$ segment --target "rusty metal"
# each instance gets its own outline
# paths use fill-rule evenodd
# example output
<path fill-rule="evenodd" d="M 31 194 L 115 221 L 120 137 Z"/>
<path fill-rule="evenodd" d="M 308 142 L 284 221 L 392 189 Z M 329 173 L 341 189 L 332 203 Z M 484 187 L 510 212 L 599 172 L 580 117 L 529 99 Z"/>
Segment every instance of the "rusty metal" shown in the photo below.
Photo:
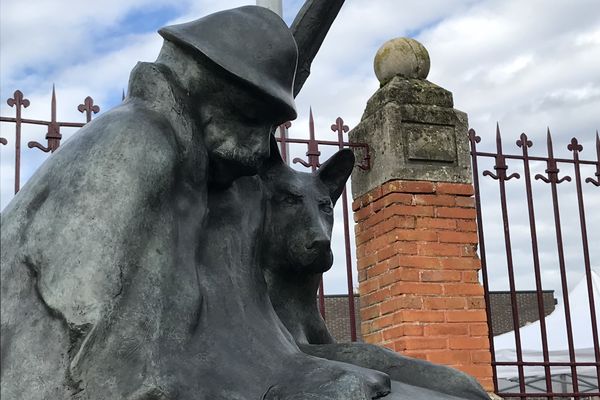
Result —
<path fill-rule="evenodd" d="M 478 230 L 478 236 L 483 284 L 484 290 L 484 297 L 487 309 L 486 315 L 488 328 L 488 337 L 493 339 L 492 322 L 490 308 L 490 295 L 486 253 L 485 248 L 485 244 L 483 232 L 483 222 L 482 213 L 480 205 L 481 203 L 479 186 L 479 172 L 477 158 L 476 144 L 480 142 L 481 138 L 477 136 L 474 129 L 469 129 L 468 134 L 470 145 L 470 152 L 472 160 L 474 191 L 476 205 L 477 203 L 476 211 Z M 495 360 L 494 341 L 490 339 L 489 342 L 491 357 L 491 364 L 495 365 Z M 494 367 L 493 382 L 495 394 L 499 391 L 497 376 Z"/>
<path fill-rule="evenodd" d="M 581 173 L 579 161 L 579 153 L 583 150 L 583 146 L 579 144 L 577 138 L 572 138 L 571 142 L 567 147 L 573 154 L 574 167 L 575 173 L 575 179 L 581 231 L 585 273 L 588 292 L 588 296 L 590 311 L 591 323 L 595 357 L 597 365 L 596 370 L 598 382 L 600 385 L 600 344 L 596 316 L 590 258 L 585 213 L 583 193 L 581 179 Z M 598 137 L 596 137 L 597 143 L 598 146 Z"/>
<path fill-rule="evenodd" d="M 522 150 L 520 155 L 503 153 L 500 131 L 496 128 L 496 152 L 479 152 L 476 148 L 481 139 L 473 129 L 469 131 L 474 182 L 483 283 L 485 290 L 490 339 L 493 337 L 490 318 L 490 305 L 488 299 L 490 271 L 487 264 L 481 207 L 478 160 L 482 158 L 494 158 L 496 174 L 485 170 L 482 175 L 490 177 L 499 182 L 500 198 L 505 237 L 505 247 L 513 313 L 513 324 L 515 331 L 516 362 L 500 362 L 495 359 L 493 340 L 490 341 L 494 376 L 494 389 L 501 397 L 516 398 L 581 398 L 600 395 L 597 389 L 600 385 L 600 345 L 598 341 L 598 322 L 595 315 L 591 269 L 582 183 L 581 165 L 596 166 L 596 178 L 600 178 L 600 140 L 596 132 L 596 160 L 582 160 L 579 155 L 584 148 L 574 137 L 566 148 L 573 154 L 571 159 L 558 158 L 554 156 L 552 137 L 548 129 L 547 138 L 547 157 L 531 156 L 528 150 L 534 145 L 524 132 L 515 143 Z M 513 178 L 518 182 L 521 175 L 514 173 L 507 176 L 507 160 L 515 160 L 523 163 L 525 184 L 532 248 L 532 252 L 542 343 L 543 361 L 531 362 L 523 360 L 518 323 L 518 310 L 513 299 L 515 290 L 512 263 L 512 253 L 507 208 L 505 182 Z M 535 220 L 535 212 L 530 165 L 530 161 L 541 161 L 546 163 L 545 174 L 536 174 L 534 178 L 550 185 L 555 226 L 557 254 L 560 273 L 569 351 L 569 362 L 550 361 L 548 346 L 547 330 L 544 318 L 545 313 L 542 295 L 542 268 L 539 257 L 538 239 Z M 572 165 L 574 169 L 584 261 L 594 346 L 595 362 L 576 362 L 573 340 L 573 328 L 570 312 L 566 269 L 557 186 L 562 183 L 572 181 L 571 176 L 560 176 L 559 164 Z M 551 367 L 567 366 L 571 369 L 572 392 L 559 393 L 553 390 Z M 497 370 L 499 366 L 517 367 L 519 375 L 518 384 L 502 393 L 498 385 Z M 534 392 L 527 393 L 524 386 L 524 367 L 544 367 L 545 375 L 537 380 L 545 382 L 545 391 L 538 386 Z M 596 379 L 596 384 L 579 379 L 577 367 L 595 366 L 596 376 L 588 379 Z M 588 176 L 584 181 L 598 187 L 598 180 Z M 581 389 L 579 383 L 586 385 L 587 389 Z M 516 389 L 520 390 L 514 393 L 511 389 Z"/>
<path fill-rule="evenodd" d="M 557 186 L 559 184 L 566 181 L 571 181 L 571 177 L 565 176 L 559 179 L 558 174 L 560 171 L 554 158 L 552 138 L 548 128 L 547 135 L 547 143 L 548 155 L 546 172 L 548 176 L 547 178 L 540 174 L 536 174 L 535 178 L 551 184 L 551 188 L 553 207 L 559 263 L 559 267 L 561 275 L 561 280 L 562 292 L 566 322 L 568 347 L 569 347 L 569 358 L 572 364 L 571 369 L 574 392 L 578 392 L 577 371 L 574 363 L 576 362 L 573 338 L 572 322 L 570 316 L 570 310 L 566 269 L 561 224 Z"/>
<path fill-rule="evenodd" d="M 92 97 L 88 96 L 84 99 L 84 102 L 78 106 L 78 110 L 82 113 L 86 113 L 86 122 L 90 122 L 92 118 L 92 113 L 96 114 L 100 111 L 100 107 L 98 105 L 94 105 L 94 101 Z"/>
<path fill-rule="evenodd" d="M 61 127 L 72 128 L 78 128 L 82 127 L 91 120 L 92 113 L 95 114 L 100 111 L 99 106 L 93 104 L 93 100 L 89 95 L 77 109 L 81 112 L 86 112 L 86 123 L 72 122 L 63 122 L 57 120 L 57 104 L 55 88 L 53 84 L 51 100 L 51 116 L 50 121 L 44 120 L 22 118 L 22 109 L 26 108 L 30 105 L 30 101 L 24 97 L 23 93 L 19 90 L 15 91 L 12 98 L 7 99 L 7 104 L 11 107 L 15 107 L 15 117 L 0 117 L 0 122 L 15 123 L 15 173 L 14 192 L 17 193 L 20 188 L 21 156 L 21 133 L 23 124 L 47 126 L 47 132 L 45 137 L 47 141 L 47 147 L 36 141 L 32 141 L 28 142 L 28 148 L 36 148 L 46 153 L 55 151 L 60 145 L 62 134 L 60 133 Z M 7 145 L 9 141 L 5 138 L 0 138 L 1 145 Z"/>
<path fill-rule="evenodd" d="M 22 122 L 21 112 L 22 108 L 26 108 L 30 105 L 30 101 L 24 97 L 22 92 L 20 90 L 16 90 L 13 95 L 13 98 L 7 99 L 7 104 L 11 107 L 15 107 L 16 112 L 15 123 L 15 174 L 14 191 L 15 195 L 19 191 L 20 185 L 20 166 L 21 144 L 21 129 L 23 121 Z"/>
<path fill-rule="evenodd" d="M 355 342 L 357 338 L 356 331 L 356 324 L 353 283 L 352 264 L 350 241 L 349 213 L 346 186 L 345 186 L 341 196 L 342 200 L 343 214 L 343 224 L 346 261 L 346 267 L 348 295 L 348 308 L 350 325 L 351 341 Z M 337 117 L 335 124 L 331 124 L 331 130 L 338 133 L 338 141 L 340 150 L 344 147 L 344 133 L 349 132 L 349 127 L 345 125 L 342 117 Z"/>
<path fill-rule="evenodd" d="M 496 144 L 497 148 L 495 169 L 498 174 L 494 174 L 487 170 L 483 172 L 483 176 L 489 176 L 493 179 L 499 182 L 500 197 L 503 223 L 503 227 L 508 271 L 511 303 L 517 360 L 518 364 L 522 362 L 522 352 L 519 325 L 518 305 L 516 295 L 516 289 L 512 251 L 512 245 L 509 226 L 509 219 L 507 206 L 506 189 L 506 181 L 513 178 L 520 179 L 519 173 L 513 173 L 507 176 L 507 171 L 508 167 L 506 164 L 502 149 L 502 145 L 499 127 L 497 124 L 496 129 Z M 521 391 L 525 392 L 524 370 L 522 365 L 518 365 L 519 375 L 519 386 Z"/>
<path fill-rule="evenodd" d="M 548 344 L 545 317 L 545 310 L 542 285 L 537 233 L 537 229 L 535 223 L 535 215 L 532 190 L 531 175 L 528 150 L 533 146 L 532 141 L 528 139 L 526 134 L 522 133 L 519 140 L 516 141 L 516 145 L 522 149 L 524 168 L 524 172 L 530 229 L 530 233 L 532 241 L 532 252 L 535 278 L 539 320 L 541 333 L 543 358 L 545 363 L 549 363 Z M 551 371 L 549 366 L 545 364 L 544 368 L 546 389 L 547 392 L 553 392 L 552 388 Z"/>

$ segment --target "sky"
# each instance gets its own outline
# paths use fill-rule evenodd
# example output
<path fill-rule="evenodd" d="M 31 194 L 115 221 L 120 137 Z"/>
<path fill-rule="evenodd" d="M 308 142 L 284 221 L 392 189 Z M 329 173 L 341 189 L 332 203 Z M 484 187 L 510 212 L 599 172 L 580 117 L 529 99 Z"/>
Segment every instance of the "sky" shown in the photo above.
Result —
<path fill-rule="evenodd" d="M 596 160 L 594 145 L 595 132 L 600 128 L 600 0 L 347 0 L 313 64 L 312 73 L 297 100 L 299 116 L 290 129 L 291 136 L 307 137 L 309 107 L 314 112 L 317 137 L 336 140 L 329 127 L 340 115 L 351 129 L 359 122 L 368 98 L 379 88 L 373 70 L 373 58 L 378 48 L 389 39 L 405 36 L 419 40 L 429 51 L 432 65 L 428 80 L 454 93 L 455 107 L 468 113 L 470 125 L 482 139 L 480 149 L 494 150 L 495 127 L 500 124 L 505 152 L 520 152 L 514 143 L 524 131 L 534 143 L 530 153 L 545 156 L 546 129 L 552 130 L 556 156 L 571 157 L 565 146 L 576 136 L 584 148 L 580 158 Z M 77 107 L 87 95 L 92 96 L 103 112 L 119 104 L 130 71 L 138 61 L 154 61 L 163 41 L 156 32 L 161 26 L 193 20 L 218 10 L 255 3 L 241 0 L 107 0 L 100 2 L 36 0 L 0 2 L 0 115 L 15 116 L 5 101 L 19 88 L 32 103 L 23 113 L 24 118 L 48 119 L 52 83 L 56 86 L 59 121 L 85 121 Z M 507 182 L 509 214 L 518 290 L 534 289 L 534 283 L 527 212 L 522 179 Z M 492 290 L 508 289 L 497 181 L 481 177 L 484 230 Z M 558 272 L 556 238 L 548 185 L 533 181 L 544 289 L 553 289 L 560 298 L 560 276 Z M 583 277 L 581 234 L 573 181 L 559 185 L 559 198 L 569 284 L 570 289 Z M 584 193 L 592 265 L 600 269 L 600 189 L 584 183 Z M 0 136 L 10 141 L 7 146 L 0 145 L 1 169 L 0 205 L 3 209 L 12 197 L 14 169 L 14 125 L 1 123 Z M 335 266 L 326 276 L 324 292 L 333 294 L 346 292 L 341 216 L 338 210 L 335 231 Z M 32 139 L 43 143 L 45 132 L 39 127 L 26 127 L 23 132 L 22 181 L 26 180 L 47 156 L 36 149 L 28 149 L 25 144 Z M 301 6 L 302 0 L 283 0 L 283 18 L 289 25 Z M 523 167 L 509 161 L 509 171 L 519 172 Z M 546 165 L 534 164 L 534 173 L 543 173 Z M 583 177 L 593 176 L 593 168 L 582 169 Z M 492 169 L 493 163 L 483 162 L 480 169 Z M 573 175 L 573 171 L 561 165 L 561 173 Z M 294 148 L 296 156 L 303 156 L 304 148 Z M 65 140 L 76 131 L 63 130 Z"/>

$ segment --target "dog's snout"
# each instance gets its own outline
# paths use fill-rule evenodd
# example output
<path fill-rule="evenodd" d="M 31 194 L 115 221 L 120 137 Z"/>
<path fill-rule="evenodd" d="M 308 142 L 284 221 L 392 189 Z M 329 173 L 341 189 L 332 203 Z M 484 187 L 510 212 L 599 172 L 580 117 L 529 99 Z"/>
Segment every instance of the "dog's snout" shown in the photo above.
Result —
<path fill-rule="evenodd" d="M 328 239 L 323 238 L 321 239 L 317 239 L 312 241 L 307 247 L 307 249 L 312 249 L 321 251 L 324 250 L 328 250 L 330 246 L 330 240 Z"/>

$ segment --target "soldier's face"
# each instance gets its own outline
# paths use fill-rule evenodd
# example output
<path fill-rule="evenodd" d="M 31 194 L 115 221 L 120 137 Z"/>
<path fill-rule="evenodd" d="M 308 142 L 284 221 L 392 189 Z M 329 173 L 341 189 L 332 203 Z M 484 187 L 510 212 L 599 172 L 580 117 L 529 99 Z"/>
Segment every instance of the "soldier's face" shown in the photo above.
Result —
<path fill-rule="evenodd" d="M 261 165 L 269 156 L 269 146 L 270 135 L 280 122 L 273 109 L 266 103 L 260 100 L 258 95 L 239 88 L 229 88 L 203 103 L 201 112 L 205 144 L 207 149 L 210 161 L 211 181 L 216 184 L 227 185 L 237 178 L 243 176 L 255 175 Z"/>

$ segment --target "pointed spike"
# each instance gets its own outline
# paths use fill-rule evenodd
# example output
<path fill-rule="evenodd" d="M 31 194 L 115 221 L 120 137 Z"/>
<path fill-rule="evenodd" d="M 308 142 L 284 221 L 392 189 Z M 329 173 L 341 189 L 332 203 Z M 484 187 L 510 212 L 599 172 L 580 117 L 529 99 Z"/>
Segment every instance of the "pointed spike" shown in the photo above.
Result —
<path fill-rule="evenodd" d="M 51 108 L 51 121 L 54 122 L 56 121 L 56 99 L 55 84 L 53 83 L 52 89 Z"/>
<path fill-rule="evenodd" d="M 548 153 L 549 157 L 553 158 L 553 146 L 552 137 L 548 126 L 547 131 L 547 139 Z"/>
<path fill-rule="evenodd" d="M 310 140 L 314 140 L 315 138 L 314 123 L 314 119 L 312 109 L 312 105 L 309 110 L 309 130 Z"/>
<path fill-rule="evenodd" d="M 496 139 L 497 149 L 500 154 L 502 151 L 502 144 L 500 131 L 499 127 L 499 123 L 497 121 L 496 128 Z"/>
<path fill-rule="evenodd" d="M 123 88 L 122 93 L 122 102 L 125 98 L 125 91 Z"/>

